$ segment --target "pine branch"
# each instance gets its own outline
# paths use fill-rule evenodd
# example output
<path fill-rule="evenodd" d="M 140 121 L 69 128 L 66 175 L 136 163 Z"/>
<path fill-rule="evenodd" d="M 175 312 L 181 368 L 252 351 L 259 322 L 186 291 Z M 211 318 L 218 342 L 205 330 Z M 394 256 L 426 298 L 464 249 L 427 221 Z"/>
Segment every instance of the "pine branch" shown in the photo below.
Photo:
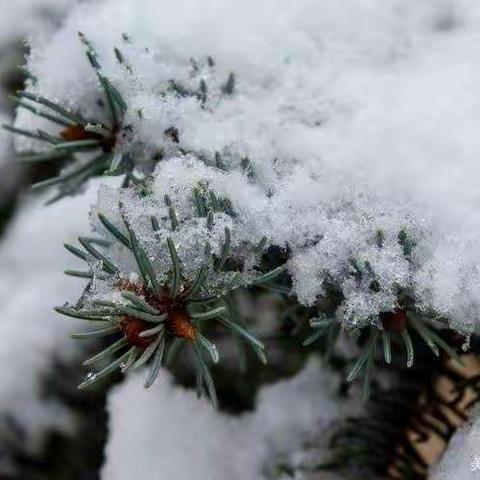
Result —
<path fill-rule="evenodd" d="M 103 351 L 86 361 L 88 365 L 95 364 L 108 358 L 111 362 L 97 373 L 92 373 L 79 388 L 86 388 L 118 370 L 125 371 L 152 363 L 145 386 L 150 387 L 159 373 L 161 363 L 171 362 L 181 343 L 193 349 L 201 392 L 204 386 L 213 404 L 217 403 L 213 380 L 204 353 L 215 363 L 219 361 L 218 351 L 214 343 L 201 333 L 201 326 L 215 320 L 236 338 L 250 345 L 261 361 L 266 362 L 265 346 L 244 324 L 232 293 L 242 288 L 250 288 L 270 281 L 281 273 L 283 267 L 278 267 L 270 271 L 247 277 L 220 287 L 212 296 L 211 277 L 221 275 L 231 253 L 230 244 L 230 231 L 225 230 L 226 239 L 220 259 L 206 254 L 204 264 L 199 267 L 196 273 L 186 276 L 181 259 L 172 239 L 168 238 L 163 250 L 171 259 L 171 273 L 161 276 L 155 271 L 155 260 L 148 255 L 133 226 L 123 213 L 123 225 L 118 225 L 99 212 L 98 217 L 111 241 L 83 237 L 79 238 L 80 247 L 65 243 L 65 248 L 75 256 L 86 263 L 87 271 L 76 274 L 90 279 L 102 274 L 107 276 L 113 292 L 118 290 L 122 296 L 113 295 L 114 300 L 105 297 L 92 299 L 90 307 L 57 307 L 56 311 L 61 314 L 90 321 L 104 322 L 105 327 L 90 333 L 76 334 L 72 338 L 81 339 L 95 337 L 113 338 L 113 343 Z M 130 275 L 110 258 L 109 249 L 116 244 L 125 248 L 124 253 L 136 263 L 141 280 L 134 282 L 124 280 Z M 213 212 L 222 209 L 214 193 L 210 192 L 204 209 Z M 152 234 L 159 226 L 158 221 L 152 221 Z M 172 232 L 180 225 L 170 221 Z M 168 198 L 167 203 L 171 211 L 175 207 Z M 200 215 L 204 213 L 201 209 L 196 212 Z M 124 206 L 120 205 L 120 212 L 124 211 Z"/>

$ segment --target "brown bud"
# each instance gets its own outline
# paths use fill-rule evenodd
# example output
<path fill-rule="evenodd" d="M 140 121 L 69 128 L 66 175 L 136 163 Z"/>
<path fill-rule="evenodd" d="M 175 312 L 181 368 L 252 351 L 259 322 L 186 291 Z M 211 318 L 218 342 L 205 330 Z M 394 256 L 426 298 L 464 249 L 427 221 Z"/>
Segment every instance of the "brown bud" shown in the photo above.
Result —
<path fill-rule="evenodd" d="M 60 132 L 60 137 L 66 141 L 74 141 L 85 140 L 94 138 L 94 139 L 98 138 L 96 136 L 92 136 L 92 132 L 86 131 L 83 126 L 79 125 L 74 125 L 67 127 Z"/>
<path fill-rule="evenodd" d="M 388 331 L 392 331 L 399 332 L 403 331 L 406 327 L 407 322 L 407 318 L 404 310 L 400 310 L 393 312 L 383 312 L 379 315 L 382 322 L 384 328 Z"/>
<path fill-rule="evenodd" d="M 134 317 L 126 316 L 121 318 L 120 325 L 121 331 L 123 332 L 129 344 L 130 344 L 139 348 L 144 349 L 148 347 L 154 341 L 155 337 L 154 335 L 147 337 L 141 337 L 140 335 L 143 331 L 147 330 L 152 327 L 146 322 Z"/>
<path fill-rule="evenodd" d="M 101 146 L 104 151 L 109 152 L 114 148 L 117 141 L 116 132 L 112 132 L 112 135 L 105 137 L 95 132 L 88 131 L 81 125 L 72 125 L 67 127 L 60 132 L 60 137 L 64 140 L 68 142 L 72 141 L 91 140 L 95 140 L 99 141 Z"/>
<path fill-rule="evenodd" d="M 191 324 L 190 317 L 185 309 L 180 307 L 177 307 L 170 310 L 167 320 L 167 328 L 169 333 L 176 337 L 183 338 L 192 341 L 196 340 L 197 335 L 195 329 Z"/>

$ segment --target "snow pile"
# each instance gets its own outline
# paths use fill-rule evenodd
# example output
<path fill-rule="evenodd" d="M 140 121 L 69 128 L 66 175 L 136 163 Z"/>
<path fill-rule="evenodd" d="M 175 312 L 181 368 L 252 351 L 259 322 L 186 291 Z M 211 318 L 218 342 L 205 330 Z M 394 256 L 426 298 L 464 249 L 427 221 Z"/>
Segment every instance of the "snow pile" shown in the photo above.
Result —
<path fill-rule="evenodd" d="M 109 402 L 111 420 L 109 441 L 106 452 L 106 463 L 103 468 L 101 480 L 118 480 L 140 478 L 144 480 L 181 480 L 191 477 L 193 471 L 196 480 L 240 480 L 261 478 L 262 470 L 266 462 L 276 455 L 290 450 L 313 431 L 322 431 L 332 421 L 353 408 L 347 403 L 340 404 L 335 396 L 336 383 L 334 377 L 321 369 L 318 361 L 314 360 L 295 378 L 264 388 L 260 393 L 255 412 L 236 417 L 213 412 L 208 402 L 197 400 L 195 393 L 173 385 L 168 373 L 162 372 L 157 382 L 149 392 L 142 388 L 143 379 L 141 374 L 132 375 L 110 395 Z"/>
<path fill-rule="evenodd" d="M 108 250 L 109 257 L 127 279 L 139 273 L 132 253 L 112 237 L 98 219 L 96 213 L 102 214 L 121 230 L 125 231 L 125 221 L 146 249 L 160 283 L 166 283 L 172 267 L 172 262 L 167 245 L 168 238 L 173 241 L 183 266 L 182 273 L 187 279 L 194 279 L 201 268 L 208 264 L 204 283 L 197 295 L 203 296 L 218 295 L 228 287 L 238 276 L 247 282 L 256 275 L 252 268 L 260 259 L 256 248 L 262 237 L 252 238 L 238 219 L 241 212 L 228 213 L 228 205 L 223 203 L 231 191 L 236 189 L 246 196 L 256 189 L 243 181 L 239 174 L 228 175 L 215 169 L 210 169 L 193 157 L 171 158 L 168 163 L 161 162 L 154 184 L 150 186 L 148 195 L 139 196 L 136 189 L 125 189 L 117 190 L 106 187 L 100 190 L 98 204 L 91 215 L 95 230 L 109 240 L 114 240 L 114 246 Z M 242 265 L 242 272 L 215 269 L 215 263 L 206 259 L 211 256 L 222 257 L 222 250 L 226 240 L 226 229 L 228 233 L 230 249 L 236 261 Z M 198 216 L 198 205 L 193 200 L 195 194 L 205 200 L 207 208 L 213 212 L 212 223 L 207 220 L 207 216 Z M 91 288 L 91 292 L 109 292 L 112 288 L 110 279 L 103 281 L 99 278 Z M 169 211 L 172 207 L 179 225 L 173 230 Z M 156 229 L 152 230 L 152 216 L 157 219 Z M 209 256 L 205 252 L 208 244 L 211 248 Z M 167 205 L 164 196 L 169 198 Z M 212 204 L 218 206 L 216 211 Z"/>
<path fill-rule="evenodd" d="M 84 344 L 68 339 L 69 333 L 85 329 L 84 322 L 59 317 L 52 309 L 53 305 L 62 304 L 66 296 L 78 295 L 81 291 L 81 282 L 66 278 L 61 271 L 68 265 L 75 267 L 75 263 L 62 245 L 65 240 L 72 240 L 86 228 L 86 213 L 95 196 L 98 186 L 93 184 L 84 196 L 65 200 L 47 209 L 37 201 L 37 206 L 25 205 L 9 228 L 2 240 L 0 252 L 0 297 L 1 309 L 0 333 L 2 340 L 0 347 L 0 415 L 2 428 L 4 419 L 11 418 L 26 432 L 25 448 L 36 448 L 44 430 L 52 428 L 71 429 L 72 421 L 69 412 L 53 400 L 42 398 L 41 388 L 43 376 L 51 368 L 53 359 L 78 359 Z"/>
<path fill-rule="evenodd" d="M 477 1 L 350 1 L 347 8 L 333 1 L 265 2 L 260 6 L 235 0 L 200 3 L 190 0 L 171 3 L 146 0 L 140 10 L 134 0 L 105 0 L 91 13 L 92 1 L 74 7 L 63 27 L 47 39 L 34 43 L 29 67 L 39 79 L 38 93 L 80 109 L 85 115 L 102 116 L 98 105 L 99 87 L 76 34 L 80 29 L 96 47 L 102 67 L 121 92 L 129 106 L 125 123 L 131 126 L 132 136 L 116 147 L 131 152 L 138 163 L 151 160 L 158 151 L 164 156 L 155 173 L 155 183 L 163 187 L 163 174 L 180 189 L 185 177 L 185 164 L 201 159 L 204 163 L 202 178 L 216 177 L 216 189 L 227 192 L 238 215 L 236 229 L 252 242 L 267 236 L 269 243 L 290 247 L 289 268 L 299 300 L 308 305 L 325 292 L 326 284 L 334 284 L 345 296 L 337 316 L 348 325 L 361 325 L 373 321 L 379 312 L 394 309 L 399 291 L 413 292 L 418 308 L 432 308 L 466 328 L 480 315 L 479 218 L 480 193 L 476 184 L 480 143 L 476 128 L 480 121 L 479 68 L 478 62 L 480 11 Z M 21 110 L 16 123 L 21 127 L 45 128 L 45 122 Z M 197 90 L 202 79 L 206 87 L 206 99 L 172 90 L 172 78 L 187 91 Z M 223 81 L 234 71 L 235 87 L 232 95 L 219 95 Z M 221 175 L 213 168 L 215 151 L 220 151 L 227 173 Z M 179 145 L 164 133 L 171 127 L 178 129 Z M 119 47 L 126 61 L 122 65 L 115 56 L 114 47 Z M 31 148 L 33 144 L 19 140 L 18 148 Z M 398 238 L 407 238 L 410 246 L 402 245 Z M 182 152 L 192 152 L 182 160 Z"/>
<path fill-rule="evenodd" d="M 432 472 L 432 480 L 475 480 L 480 478 L 480 423 L 478 419 L 478 413 L 473 416 L 474 420 L 455 434 L 450 443 L 440 463 Z"/>

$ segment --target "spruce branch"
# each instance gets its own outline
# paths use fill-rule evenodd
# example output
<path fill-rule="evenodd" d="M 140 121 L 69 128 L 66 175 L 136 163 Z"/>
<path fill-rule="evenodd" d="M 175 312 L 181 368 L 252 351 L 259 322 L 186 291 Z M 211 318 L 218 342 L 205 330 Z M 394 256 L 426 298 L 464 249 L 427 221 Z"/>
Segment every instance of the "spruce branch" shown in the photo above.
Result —
<path fill-rule="evenodd" d="M 159 373 L 161 364 L 172 362 L 181 345 L 193 348 L 199 391 L 207 391 L 213 405 L 217 403 L 214 385 L 208 362 L 218 363 L 220 357 L 216 347 L 201 331 L 208 322 L 215 321 L 221 325 L 239 341 L 249 345 L 262 362 L 266 362 L 265 346 L 246 326 L 242 319 L 234 294 L 241 289 L 261 285 L 270 281 L 281 273 L 282 267 L 228 283 L 212 291 L 211 280 L 222 273 L 230 253 L 230 232 L 226 229 L 224 246 L 220 258 L 207 254 L 204 261 L 195 273 L 187 275 L 172 238 L 168 237 L 163 250 L 165 256 L 170 257 L 171 270 L 161 275 L 155 270 L 155 259 L 149 257 L 134 227 L 124 214 L 124 207 L 119 205 L 124 225 L 118 225 L 101 213 L 97 214 L 100 223 L 111 236 L 111 241 L 103 241 L 86 237 L 79 237 L 79 246 L 65 243 L 65 249 L 87 264 L 86 277 L 92 281 L 101 274 L 113 287 L 112 293 L 119 292 L 106 298 L 93 298 L 89 305 L 56 307 L 56 311 L 60 314 L 89 321 L 103 322 L 105 326 L 93 332 L 74 334 L 72 338 L 79 339 L 100 337 L 111 338 L 113 343 L 101 352 L 85 362 L 87 366 L 110 362 L 99 371 L 90 373 L 79 388 L 87 388 L 116 370 L 126 371 L 150 364 L 149 374 L 145 384 L 147 388 L 152 385 Z M 123 271 L 121 266 L 114 261 L 108 251 L 116 244 L 124 248 L 123 253 L 133 259 L 140 275 L 139 280 L 130 280 L 131 274 Z M 223 208 L 210 194 L 206 207 L 210 211 Z M 172 232 L 179 225 L 171 223 Z M 169 199 L 167 205 L 174 208 Z"/>
<path fill-rule="evenodd" d="M 420 340 L 424 342 L 436 357 L 440 357 L 440 352 L 443 351 L 447 357 L 462 365 L 464 364 L 453 346 L 448 345 L 436 331 L 438 327 L 433 325 L 428 318 L 413 310 L 398 310 L 382 313 L 374 324 L 361 328 L 362 334 L 368 334 L 369 338 L 346 378 L 347 383 L 353 382 L 363 371 L 364 377 L 363 398 L 368 400 L 371 370 L 377 358 L 377 344 L 381 342 L 385 364 L 390 365 L 392 361 L 392 339 L 403 345 L 406 359 L 405 365 L 408 370 L 413 367 L 415 360 L 415 349 L 411 334 L 416 333 Z M 307 347 L 320 339 L 330 335 L 334 326 L 340 330 L 341 324 L 335 318 L 326 318 L 322 313 L 319 317 L 313 318 L 309 321 L 310 326 L 314 331 L 302 344 Z M 334 348 L 334 343 L 330 337 L 326 342 L 330 348 Z"/>
<path fill-rule="evenodd" d="M 108 121 L 101 121 L 91 118 L 87 118 L 78 112 L 65 107 L 56 102 L 32 92 L 20 91 L 12 98 L 19 108 L 27 109 L 35 115 L 46 119 L 61 129 L 53 135 L 40 130 L 30 131 L 7 125 L 2 126 L 13 133 L 51 144 L 51 148 L 45 152 L 19 156 L 18 160 L 25 163 L 49 161 L 54 162 L 68 160 L 71 166 L 57 177 L 35 185 L 36 190 L 54 187 L 58 190 L 49 203 L 69 195 L 75 194 L 90 178 L 99 175 L 131 175 L 134 167 L 132 160 L 128 154 L 120 152 L 116 147 L 120 136 L 130 128 L 122 123 L 127 106 L 120 92 L 103 72 L 94 45 L 80 32 L 79 37 L 86 47 L 86 54 L 102 88 L 109 110 Z M 91 160 L 81 161 L 76 155 L 87 151 L 93 152 Z"/>
<path fill-rule="evenodd" d="M 90 178 L 102 175 L 123 176 L 123 188 L 146 181 L 145 177 L 149 172 L 143 170 L 140 178 L 136 177 L 138 163 L 144 163 L 145 159 L 133 157 L 119 147 L 122 138 L 130 134 L 132 127 L 124 122 L 128 106 L 119 89 L 104 72 L 95 45 L 80 31 L 79 38 L 85 47 L 85 52 L 90 65 L 102 89 L 106 107 L 104 119 L 88 118 L 77 111 L 65 107 L 58 102 L 29 91 L 19 91 L 11 99 L 17 106 L 49 121 L 57 131 L 28 130 L 10 125 L 2 125 L 5 129 L 16 135 L 24 136 L 49 145 L 46 151 L 17 156 L 17 161 L 24 163 L 51 162 L 69 166 L 59 176 L 34 185 L 34 191 L 55 187 L 57 191 L 48 203 L 54 202 L 66 196 L 76 194 Z M 203 109 L 209 109 L 210 100 L 231 96 L 235 89 L 235 77 L 232 71 L 217 93 L 207 82 L 208 77 L 215 72 L 215 63 L 209 57 L 206 62 L 192 61 L 191 77 L 198 82 L 198 89 L 186 87 L 174 79 L 169 80 L 169 87 L 161 94 L 195 98 Z M 115 46 L 114 51 L 117 60 L 125 69 L 130 76 L 134 73 L 121 50 Z M 214 208 L 233 213 L 228 201 L 210 196 L 208 201 L 216 204 Z M 173 125 L 164 132 L 176 144 L 180 143 L 178 128 Z M 198 198 L 198 209 L 207 215 L 205 208 L 206 198 Z M 173 208 L 170 212 L 172 224 L 177 224 Z M 86 153 L 90 156 L 86 159 L 78 155 Z M 178 147 L 181 153 L 188 153 L 186 149 Z M 219 154 L 215 161 L 220 165 L 221 161 Z M 154 156 L 151 160 L 158 161 L 162 158 Z M 139 118 L 142 119 L 142 112 L 138 111 Z M 198 153 L 199 159 L 204 157 Z"/>

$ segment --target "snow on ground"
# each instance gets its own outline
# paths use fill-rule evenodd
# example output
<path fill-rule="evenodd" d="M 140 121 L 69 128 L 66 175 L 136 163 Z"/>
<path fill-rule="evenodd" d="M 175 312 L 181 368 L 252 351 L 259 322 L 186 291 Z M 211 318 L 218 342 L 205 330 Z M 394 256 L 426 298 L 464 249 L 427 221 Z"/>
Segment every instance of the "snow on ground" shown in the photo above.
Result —
<path fill-rule="evenodd" d="M 184 480 L 192 477 L 196 480 L 253 480 L 262 478 L 262 470 L 267 462 L 276 456 L 297 447 L 301 440 L 314 431 L 320 431 L 336 418 L 352 412 L 352 403 L 338 401 L 334 394 L 338 379 L 322 369 L 319 361 L 314 359 L 296 377 L 264 388 L 260 392 L 255 411 L 236 417 L 214 412 L 207 401 L 197 399 L 195 392 L 172 384 L 170 375 L 163 371 L 154 386 L 148 391 L 143 388 L 143 377 L 141 373 L 130 376 L 123 384 L 112 391 L 109 398 L 110 424 L 110 436 L 106 451 L 106 462 L 102 471 L 102 480 Z"/>
<path fill-rule="evenodd" d="M 67 411 L 52 400 L 42 399 L 40 393 L 42 378 L 50 369 L 53 358 L 68 359 L 78 362 L 83 343 L 69 339 L 69 333 L 86 329 L 85 322 L 60 317 L 52 310 L 53 306 L 63 304 L 66 297 L 80 294 L 83 283 L 62 274 L 65 268 L 77 268 L 77 262 L 63 247 L 63 242 L 72 241 L 87 228 L 87 212 L 96 195 L 98 185 L 92 184 L 90 189 L 84 195 L 62 201 L 46 208 L 38 198 L 23 205 L 0 242 L 0 338 L 0 419 L 10 415 L 27 433 L 25 448 L 35 447 L 44 429 L 55 428 L 68 428 L 72 422 Z"/>

